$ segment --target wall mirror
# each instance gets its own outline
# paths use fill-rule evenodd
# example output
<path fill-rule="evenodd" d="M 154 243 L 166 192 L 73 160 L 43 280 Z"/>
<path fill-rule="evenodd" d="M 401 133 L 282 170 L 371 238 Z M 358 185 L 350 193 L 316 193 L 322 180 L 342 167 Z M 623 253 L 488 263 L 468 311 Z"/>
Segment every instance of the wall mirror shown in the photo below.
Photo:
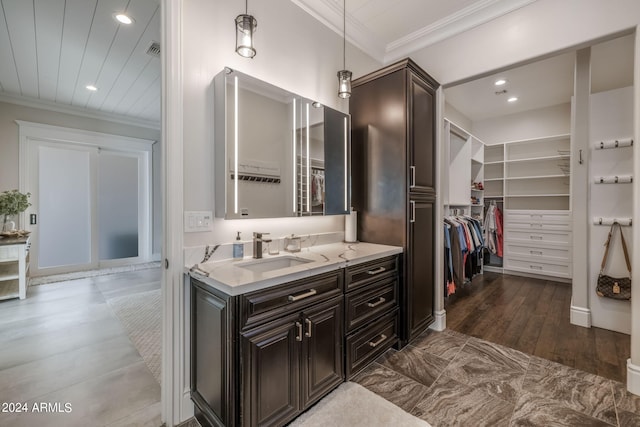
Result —
<path fill-rule="evenodd" d="M 215 200 L 216 216 L 228 219 L 253 218 L 267 218 L 346 214 L 350 205 L 350 121 L 348 115 L 229 68 L 225 69 L 214 78 Z"/>

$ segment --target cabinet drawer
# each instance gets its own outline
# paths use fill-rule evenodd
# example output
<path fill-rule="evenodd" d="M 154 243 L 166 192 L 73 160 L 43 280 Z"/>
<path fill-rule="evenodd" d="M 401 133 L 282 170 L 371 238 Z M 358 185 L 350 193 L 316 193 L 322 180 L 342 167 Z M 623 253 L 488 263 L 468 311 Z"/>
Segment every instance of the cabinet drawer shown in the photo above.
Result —
<path fill-rule="evenodd" d="M 510 256 L 517 257 L 527 257 L 527 259 L 536 260 L 546 260 L 553 259 L 567 262 L 571 259 L 570 252 L 570 246 L 563 247 L 561 246 L 556 247 L 550 246 L 547 247 L 542 245 L 538 248 L 536 244 L 527 245 L 519 243 L 514 243 L 507 241 L 505 243 L 505 247 L 504 251 Z"/>
<path fill-rule="evenodd" d="M 266 289 L 245 294 L 240 297 L 240 327 L 244 329 L 248 328 L 313 304 L 342 294 L 343 282 L 342 270 L 336 271 L 303 279 Z"/>
<path fill-rule="evenodd" d="M 555 222 L 569 224 L 570 222 L 570 212 L 566 211 L 561 212 L 553 211 L 517 211 L 507 210 L 505 213 L 505 222 L 513 221 L 522 222 Z"/>
<path fill-rule="evenodd" d="M 505 270 L 511 270 L 538 274 L 542 274 L 559 277 L 567 278 L 571 277 L 571 262 L 561 263 L 541 262 L 530 259 L 521 259 L 506 257 L 504 263 Z"/>
<path fill-rule="evenodd" d="M 397 309 L 395 311 L 381 318 L 367 327 L 363 328 L 348 336 L 346 342 L 346 375 L 348 379 L 352 378 L 355 374 L 397 342 L 397 334 L 398 330 L 397 319 Z"/>
<path fill-rule="evenodd" d="M 367 284 L 385 277 L 396 276 L 398 269 L 398 256 L 394 256 L 348 267 L 347 268 L 345 274 L 346 287 L 348 291 L 358 288 Z"/>
<path fill-rule="evenodd" d="M 350 332 L 366 323 L 368 321 L 396 307 L 398 303 L 398 280 L 394 277 L 375 282 L 366 287 L 350 293 L 346 294 L 345 299 L 347 332 Z"/>
<path fill-rule="evenodd" d="M 522 243 L 527 242 L 549 243 L 557 245 L 563 244 L 564 245 L 571 245 L 571 232 L 534 231 L 516 230 L 507 229 L 505 232 L 505 240 L 512 241 L 517 241 Z"/>
<path fill-rule="evenodd" d="M 556 222 L 548 221 L 525 221 L 509 220 L 505 222 L 505 227 L 511 230 L 517 230 L 515 229 L 526 231 L 526 230 L 543 231 L 570 231 L 571 227 L 569 223 Z"/>

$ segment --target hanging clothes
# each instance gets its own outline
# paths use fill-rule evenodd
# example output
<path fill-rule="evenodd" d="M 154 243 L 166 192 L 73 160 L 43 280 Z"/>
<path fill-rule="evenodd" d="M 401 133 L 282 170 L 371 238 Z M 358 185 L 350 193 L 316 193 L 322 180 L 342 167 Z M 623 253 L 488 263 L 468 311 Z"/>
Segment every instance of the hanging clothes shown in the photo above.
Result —
<path fill-rule="evenodd" d="M 482 259 L 482 251 L 484 247 L 484 240 L 482 232 L 482 226 L 479 220 L 466 216 L 449 216 L 444 219 L 445 224 L 445 296 L 455 293 L 456 288 L 471 280 L 473 276 L 481 271 Z"/>

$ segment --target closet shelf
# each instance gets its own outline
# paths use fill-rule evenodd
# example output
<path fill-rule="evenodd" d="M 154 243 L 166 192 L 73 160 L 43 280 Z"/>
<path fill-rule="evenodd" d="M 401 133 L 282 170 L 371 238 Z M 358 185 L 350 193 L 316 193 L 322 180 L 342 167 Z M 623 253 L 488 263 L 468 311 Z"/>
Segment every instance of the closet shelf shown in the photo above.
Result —
<path fill-rule="evenodd" d="M 540 161 L 553 160 L 566 159 L 570 159 L 571 155 L 555 155 L 551 156 L 547 156 L 535 157 L 519 159 L 514 159 L 506 160 L 505 163 L 514 163 L 529 162 Z"/>
<path fill-rule="evenodd" d="M 484 195 L 485 199 L 501 199 L 505 197 L 502 195 Z"/>
<path fill-rule="evenodd" d="M 483 181 L 488 182 L 501 181 L 505 179 L 503 178 L 485 178 L 485 180 Z"/>
<path fill-rule="evenodd" d="M 493 161 L 485 162 L 484 165 L 501 164 L 502 164 L 505 162 L 501 160 L 502 161 Z"/>
<path fill-rule="evenodd" d="M 567 193 L 563 193 L 561 194 L 513 194 L 505 195 L 504 197 L 510 198 L 514 198 L 535 197 L 568 197 L 571 195 Z"/>
<path fill-rule="evenodd" d="M 538 175 L 534 176 L 512 177 L 508 177 L 504 179 L 506 180 L 528 180 L 537 179 L 558 178 L 567 178 L 571 177 L 569 175 L 561 174 L 556 174 L 552 175 Z"/>

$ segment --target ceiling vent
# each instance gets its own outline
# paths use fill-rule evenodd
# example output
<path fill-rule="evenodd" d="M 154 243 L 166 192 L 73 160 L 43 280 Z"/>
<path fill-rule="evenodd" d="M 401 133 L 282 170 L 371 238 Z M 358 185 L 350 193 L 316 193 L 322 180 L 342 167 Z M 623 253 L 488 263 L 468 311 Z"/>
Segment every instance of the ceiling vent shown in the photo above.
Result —
<path fill-rule="evenodd" d="M 160 43 L 153 41 L 147 50 L 146 53 L 151 56 L 160 58 Z"/>

